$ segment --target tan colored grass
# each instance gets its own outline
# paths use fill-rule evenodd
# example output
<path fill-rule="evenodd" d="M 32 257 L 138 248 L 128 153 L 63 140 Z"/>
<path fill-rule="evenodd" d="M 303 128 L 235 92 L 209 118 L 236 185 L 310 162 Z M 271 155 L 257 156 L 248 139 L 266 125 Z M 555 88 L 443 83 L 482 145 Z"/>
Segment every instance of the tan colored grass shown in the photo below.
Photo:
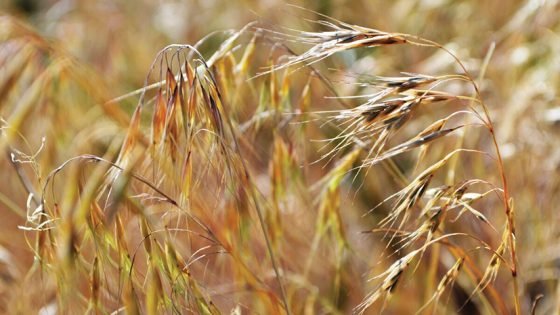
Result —
<path fill-rule="evenodd" d="M 28 220 L 19 227 L 35 260 L 23 286 L 37 280 L 50 295 L 37 302 L 37 310 L 53 303 L 60 312 L 153 314 L 168 313 L 246 313 L 281 314 L 412 312 L 423 313 L 455 312 L 470 307 L 487 314 L 522 313 L 529 308 L 519 272 L 516 220 L 505 161 L 493 121 L 496 116 L 485 103 L 486 94 L 460 57 L 446 46 L 415 36 L 362 27 L 318 14 L 312 21 L 313 31 L 282 31 L 254 22 L 234 31 L 212 34 L 195 45 L 168 45 L 156 55 L 142 87 L 115 99 L 87 80 L 87 72 L 35 33 L 15 22 L 12 37 L 30 36 L 33 40 L 17 46 L 0 79 L 0 91 L 2 123 L 0 149 L 11 154 L 11 163 L 26 188 L 27 214 L 11 206 Z M 78 138 L 98 143 L 92 130 L 109 130 L 115 134 L 98 149 L 83 143 L 66 155 L 57 151 L 51 133 L 41 145 L 21 145 L 35 131 L 25 123 L 40 112 L 35 106 L 45 99 L 89 100 L 87 93 L 95 94 L 93 110 L 82 119 L 93 126 Z M 338 56 L 356 52 L 384 60 L 390 45 L 392 54 L 399 49 L 443 51 L 454 64 L 426 74 L 387 69 L 364 76 L 352 74 L 354 65 L 339 61 Z M 63 106 L 70 117 L 49 113 L 53 125 L 71 122 L 79 110 Z M 337 84 L 337 74 L 359 77 L 358 85 Z M 73 132 L 54 127 L 62 140 Z M 138 103 L 125 111 L 119 108 L 132 99 Z M 55 90 L 54 81 L 70 89 Z M 208 44 L 216 46 L 210 52 L 201 48 Z M 338 71 L 325 70 L 334 65 Z M 358 233 L 365 230 L 382 233 Z"/>

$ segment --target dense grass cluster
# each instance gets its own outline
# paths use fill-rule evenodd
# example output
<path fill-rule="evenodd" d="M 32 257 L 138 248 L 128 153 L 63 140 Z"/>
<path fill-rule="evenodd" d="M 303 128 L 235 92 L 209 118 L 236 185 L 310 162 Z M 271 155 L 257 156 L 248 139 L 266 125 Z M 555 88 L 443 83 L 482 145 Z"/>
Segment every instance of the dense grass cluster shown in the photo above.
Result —
<path fill-rule="evenodd" d="M 170 44 L 147 59 L 141 33 L 129 42 L 117 41 L 106 47 L 120 51 L 103 57 L 92 45 L 84 56 L 76 53 L 69 34 L 68 43 L 55 41 L 12 14 L 0 14 L 0 143 L 3 183 L 0 187 L 0 212 L 7 217 L 0 245 L 0 311 L 5 313 L 194 314 L 379 314 L 505 314 L 552 313 L 560 311 L 556 200 L 558 159 L 555 130 L 559 56 L 557 2 L 530 1 L 525 5 L 511 3 L 512 10 L 492 17 L 501 25 L 476 51 L 468 51 L 468 37 L 480 40 L 473 32 L 435 34 L 445 45 L 417 32 L 413 35 L 359 26 L 303 7 L 281 6 L 287 20 L 270 22 L 264 17 L 228 31 L 207 31 L 189 44 Z M 406 1 L 395 1 L 394 18 L 416 20 L 415 8 L 435 15 L 427 0 L 407 7 Z M 460 19 L 477 9 L 476 4 L 449 5 L 448 18 Z M 64 23 L 49 25 L 68 33 Z"/>

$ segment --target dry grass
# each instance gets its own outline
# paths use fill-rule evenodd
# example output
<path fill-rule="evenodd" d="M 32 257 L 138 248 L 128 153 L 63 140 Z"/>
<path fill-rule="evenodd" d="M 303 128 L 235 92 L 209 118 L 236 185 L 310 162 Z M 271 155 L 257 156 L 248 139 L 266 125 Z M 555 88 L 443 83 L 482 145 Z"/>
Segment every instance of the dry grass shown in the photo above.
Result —
<path fill-rule="evenodd" d="M 394 21 L 379 13 L 379 30 L 332 18 L 328 8 L 315 8 L 330 15 L 299 7 L 279 6 L 286 18 L 260 17 L 254 23 L 240 15 L 236 30 L 212 32 L 213 25 L 184 44 L 168 44 L 145 33 L 150 45 L 127 37 L 112 43 L 92 32 L 92 42 L 115 50 L 102 58 L 93 46 L 80 53 L 79 37 L 68 36 L 67 43 L 51 39 L 11 14 L 0 15 L 0 101 L 2 167 L 5 183 L 0 186 L 0 210 L 6 217 L 4 237 L 0 241 L 0 313 L 187 314 L 313 314 L 317 313 L 392 314 L 515 314 L 560 312 L 557 259 L 556 171 L 558 163 L 554 111 L 557 57 L 558 5 L 554 1 L 524 6 L 515 2 L 488 20 L 502 26 L 486 38 L 476 32 L 449 30 L 426 37 L 382 29 L 411 30 L 419 18 L 418 10 L 438 17 L 438 8 L 421 1 L 414 5 L 398 0 L 390 8 Z M 69 31 L 70 25 L 99 26 L 88 10 L 101 10 L 105 17 L 133 25 L 149 14 L 149 6 L 127 20 L 114 8 L 77 6 L 75 18 L 52 23 L 54 29 Z M 466 24 L 472 12 L 494 9 L 491 4 L 450 4 L 447 18 Z M 155 19 L 163 34 L 189 29 Z M 345 20 L 371 25 L 357 16 L 345 16 Z M 261 2 L 247 4 L 261 9 Z"/>

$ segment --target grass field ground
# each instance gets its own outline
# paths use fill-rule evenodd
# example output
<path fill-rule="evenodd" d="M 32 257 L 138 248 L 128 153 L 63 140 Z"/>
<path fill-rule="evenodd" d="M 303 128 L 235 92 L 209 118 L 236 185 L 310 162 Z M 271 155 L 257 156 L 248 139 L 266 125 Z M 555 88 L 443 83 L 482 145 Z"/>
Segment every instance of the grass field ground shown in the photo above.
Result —
<path fill-rule="evenodd" d="M 555 0 L 501 1 L 402 0 L 392 1 L 308 1 L 291 6 L 280 1 L 45 1 L 21 0 L 0 4 L 0 215 L 0 313 L 13 314 L 172 314 L 380 314 L 556 314 L 560 313 L 559 181 L 560 4 Z"/>

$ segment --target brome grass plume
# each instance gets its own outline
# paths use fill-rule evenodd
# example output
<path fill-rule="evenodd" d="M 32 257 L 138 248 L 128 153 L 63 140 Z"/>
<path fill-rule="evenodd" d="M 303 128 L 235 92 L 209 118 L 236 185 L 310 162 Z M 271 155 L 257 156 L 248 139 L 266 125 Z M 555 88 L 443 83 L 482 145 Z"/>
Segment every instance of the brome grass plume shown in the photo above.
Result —
<path fill-rule="evenodd" d="M 128 4 L 64 4 L 29 7 L 35 19 L 0 12 L 0 143 L 3 183 L 0 187 L 0 212 L 7 217 L 0 225 L 7 233 L 0 238 L 0 313 L 175 314 L 497 314 L 556 313 L 560 304 L 556 248 L 558 215 L 554 207 L 558 188 L 555 119 L 558 53 L 556 1 L 499 4 L 445 2 L 445 10 L 438 3 L 399 1 L 392 3 L 330 3 L 267 7 L 263 1 L 142 4 L 125 14 Z"/>

